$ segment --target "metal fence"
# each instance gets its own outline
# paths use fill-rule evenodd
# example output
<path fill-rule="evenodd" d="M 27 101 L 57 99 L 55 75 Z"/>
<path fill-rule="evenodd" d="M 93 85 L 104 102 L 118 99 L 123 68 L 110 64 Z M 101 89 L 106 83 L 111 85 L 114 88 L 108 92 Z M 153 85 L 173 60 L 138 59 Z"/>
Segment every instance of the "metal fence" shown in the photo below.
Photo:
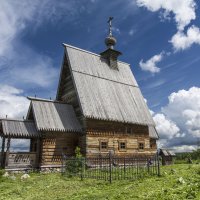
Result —
<path fill-rule="evenodd" d="M 108 154 L 108 156 L 101 156 L 93 158 L 89 158 L 79 157 L 77 158 L 73 157 L 69 157 L 63 156 L 62 173 L 64 176 L 71 177 L 80 177 L 82 181 L 85 178 L 89 178 L 105 180 L 109 181 L 110 183 L 114 180 L 123 180 L 128 179 L 133 180 L 138 178 L 142 178 L 146 176 L 153 175 L 160 175 L 160 166 L 158 156 L 157 154 L 151 157 L 116 157 L 111 155 L 113 154 Z"/>

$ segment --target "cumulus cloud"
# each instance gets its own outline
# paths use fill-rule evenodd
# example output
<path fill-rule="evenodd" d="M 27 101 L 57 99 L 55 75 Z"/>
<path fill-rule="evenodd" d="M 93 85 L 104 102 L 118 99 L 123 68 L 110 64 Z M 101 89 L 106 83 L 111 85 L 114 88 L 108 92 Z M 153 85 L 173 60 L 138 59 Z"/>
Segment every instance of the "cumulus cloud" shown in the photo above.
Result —
<path fill-rule="evenodd" d="M 12 152 L 25 152 L 29 151 L 30 147 L 30 139 L 11 139 L 10 150 Z"/>
<path fill-rule="evenodd" d="M 192 145 L 181 145 L 183 146 L 172 147 L 171 149 L 177 152 L 191 152 L 195 150 L 196 150 L 196 146 Z"/>
<path fill-rule="evenodd" d="M 165 115 L 159 113 L 154 116 L 154 120 L 156 124 L 157 131 L 159 132 L 159 136 L 163 139 L 172 139 L 174 137 L 179 137 L 180 133 L 180 130 L 174 122 L 169 119 L 167 119 Z"/>
<path fill-rule="evenodd" d="M 169 101 L 168 105 L 162 108 L 162 112 L 169 116 L 172 120 L 176 122 L 179 127 L 184 131 L 194 136 L 195 137 L 199 137 L 200 139 L 200 88 L 196 87 L 193 87 L 188 90 L 180 90 L 176 93 L 172 93 L 169 97 Z"/>
<path fill-rule="evenodd" d="M 26 115 L 27 109 L 28 111 L 29 102 L 26 97 L 22 96 L 23 92 L 23 91 L 14 87 L 6 85 L 0 85 L 0 117 L 3 118 L 5 118 L 7 114 L 9 118 L 21 118 Z"/>
<path fill-rule="evenodd" d="M 169 95 L 169 100 L 168 104 L 161 109 L 161 113 L 154 113 L 153 116 L 159 134 L 161 139 L 159 143 L 161 147 L 162 146 L 168 147 L 178 151 L 189 150 L 194 150 L 200 138 L 200 88 L 196 87 L 193 87 L 188 90 L 180 90 Z"/>
<path fill-rule="evenodd" d="M 186 34 L 185 35 L 182 31 L 181 33 L 180 31 L 175 34 L 170 41 L 172 44 L 175 50 L 175 51 L 188 49 L 190 47 L 194 44 L 199 44 L 200 46 L 200 30 L 199 28 L 195 26 L 190 26 L 192 27 L 189 27 Z"/>
<path fill-rule="evenodd" d="M 185 34 L 184 30 L 187 25 L 190 25 L 191 21 L 196 19 L 196 15 L 195 11 L 197 7 L 197 6 L 194 0 L 169 0 L 165 1 L 161 0 L 136 0 L 138 6 L 143 7 L 145 7 L 152 12 L 161 11 L 162 16 L 161 19 L 165 19 L 169 20 L 173 16 L 177 26 L 177 30 L 178 30 L 176 34 L 172 36 L 171 40 L 169 41 L 172 45 L 175 51 L 184 50 L 190 47 L 194 44 L 196 44 L 200 45 L 200 29 L 197 27 L 193 25 L 189 27 Z"/>
<path fill-rule="evenodd" d="M 161 0 L 136 0 L 138 6 L 142 7 L 142 6 L 153 12 L 161 10 L 162 11 L 163 11 L 165 17 L 168 18 L 170 15 L 170 13 L 173 13 L 174 19 L 176 21 L 178 30 L 184 30 L 184 27 L 188 25 L 190 22 L 196 18 L 195 10 L 196 8 L 196 2 L 195 4 L 194 0 L 169 0 L 165 1 Z"/>
<path fill-rule="evenodd" d="M 160 68 L 158 66 L 157 68 L 157 63 L 161 61 L 163 58 L 164 53 L 163 52 L 159 53 L 161 54 L 155 55 L 151 58 L 145 62 L 142 59 L 139 63 L 140 68 L 144 71 L 148 71 L 152 73 L 156 73 L 160 72 Z"/>
<path fill-rule="evenodd" d="M 26 97 L 23 96 L 23 92 L 22 90 L 11 86 L 5 85 L 0 85 L 0 118 L 6 118 L 6 115 L 9 117 L 7 118 L 22 119 L 24 115 L 25 117 L 28 110 L 29 104 L 29 102 Z M 12 139 L 11 142 L 11 151 L 27 151 L 29 150 L 30 140 L 24 139 Z M 1 149 L 2 140 L 0 137 L 0 147 Z"/>

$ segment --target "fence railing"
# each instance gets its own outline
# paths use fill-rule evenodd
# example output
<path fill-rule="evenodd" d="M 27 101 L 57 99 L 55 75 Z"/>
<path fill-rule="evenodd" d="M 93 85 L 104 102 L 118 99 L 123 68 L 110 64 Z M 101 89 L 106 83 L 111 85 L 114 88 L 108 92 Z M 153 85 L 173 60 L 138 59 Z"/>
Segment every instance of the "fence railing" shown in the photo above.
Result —
<path fill-rule="evenodd" d="M 11 152 L 7 152 L 6 155 L 6 168 L 34 168 L 36 164 L 36 153 L 34 152 L 14 152 L 16 153 Z"/>
<path fill-rule="evenodd" d="M 110 155 L 103 157 L 101 156 L 93 158 L 89 158 L 79 157 L 79 158 L 63 156 L 62 175 L 69 177 L 79 177 L 82 179 L 87 178 L 91 178 L 105 180 L 109 181 L 110 183 L 114 180 L 136 179 L 151 175 L 160 175 L 160 167 L 159 160 L 157 155 L 149 157 L 117 157 Z"/>

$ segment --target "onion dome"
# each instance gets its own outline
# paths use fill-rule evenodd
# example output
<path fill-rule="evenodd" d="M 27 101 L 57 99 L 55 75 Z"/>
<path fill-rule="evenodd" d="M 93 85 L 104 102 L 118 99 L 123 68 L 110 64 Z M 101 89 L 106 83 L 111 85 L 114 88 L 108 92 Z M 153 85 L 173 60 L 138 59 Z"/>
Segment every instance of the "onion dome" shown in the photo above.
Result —
<path fill-rule="evenodd" d="M 107 38 L 106 36 L 105 43 L 108 48 L 114 49 L 113 48 L 117 41 L 114 37 L 109 35 Z"/>

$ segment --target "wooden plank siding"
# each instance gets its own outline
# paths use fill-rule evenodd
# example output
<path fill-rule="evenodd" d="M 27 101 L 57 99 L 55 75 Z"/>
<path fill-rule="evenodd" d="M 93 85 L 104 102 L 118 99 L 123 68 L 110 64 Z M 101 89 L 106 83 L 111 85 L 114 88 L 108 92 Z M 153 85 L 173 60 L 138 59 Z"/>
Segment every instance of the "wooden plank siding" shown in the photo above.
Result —
<path fill-rule="evenodd" d="M 150 138 L 148 137 L 140 137 L 133 135 L 116 134 L 112 134 L 114 135 L 112 137 L 110 134 L 106 136 L 105 132 L 101 135 L 89 134 L 87 134 L 86 139 L 86 147 L 87 151 L 86 152 L 86 156 L 90 157 L 91 156 L 97 156 L 101 154 L 106 154 L 110 152 L 108 151 L 113 151 L 115 155 L 120 156 L 124 156 L 143 155 L 148 155 L 155 154 L 156 150 L 155 148 L 150 148 Z M 100 145 L 101 141 L 105 141 L 108 142 L 108 146 L 107 150 L 102 150 L 100 149 Z M 125 142 L 126 144 L 126 149 L 124 150 L 120 150 L 119 143 L 121 142 Z M 144 149 L 139 149 L 139 143 L 143 143 L 144 145 Z"/>
<path fill-rule="evenodd" d="M 114 122 L 104 121 L 100 121 L 92 119 L 87 120 L 86 138 L 85 147 L 87 157 L 96 156 L 103 154 L 107 154 L 110 150 L 117 156 L 121 156 L 150 155 L 155 154 L 157 146 L 156 144 L 156 140 L 149 138 L 148 126 L 136 125 L 127 124 Z M 105 150 L 101 150 L 100 145 L 101 141 L 104 141 L 108 143 L 108 148 Z M 121 141 L 126 143 L 126 148 L 122 150 L 119 146 Z M 144 149 L 139 149 L 139 143 L 144 143 Z M 129 128 L 129 132 L 127 131 Z"/>
<path fill-rule="evenodd" d="M 67 61 L 67 58 L 65 54 L 64 56 L 63 65 L 62 67 L 60 81 L 59 85 L 59 89 L 57 93 L 57 100 L 65 102 L 73 106 L 74 110 L 76 114 L 76 116 L 79 120 L 82 125 L 83 125 L 83 121 L 82 114 L 78 99 L 75 86 L 73 80 L 72 75 L 70 71 L 69 64 Z"/>
<path fill-rule="evenodd" d="M 68 156 L 70 156 L 74 155 L 75 149 L 79 144 L 79 135 L 74 133 L 53 133 L 49 134 L 49 133 L 42 138 L 41 147 L 42 145 L 41 156 L 41 165 L 60 165 L 62 162 L 62 153 L 63 153 Z"/>

